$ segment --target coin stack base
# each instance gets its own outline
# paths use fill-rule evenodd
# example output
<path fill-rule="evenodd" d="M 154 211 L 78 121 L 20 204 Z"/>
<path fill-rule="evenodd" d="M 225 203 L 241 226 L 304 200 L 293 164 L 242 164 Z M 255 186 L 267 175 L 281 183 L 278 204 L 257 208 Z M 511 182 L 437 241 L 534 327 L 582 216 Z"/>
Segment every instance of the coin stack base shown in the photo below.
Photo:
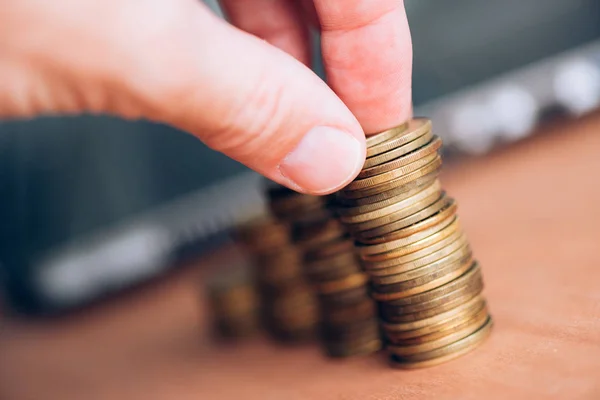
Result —
<path fill-rule="evenodd" d="M 380 334 L 376 317 L 377 313 L 375 303 L 368 295 L 367 278 L 361 268 L 354 251 L 353 242 L 340 222 L 336 220 L 326 206 L 327 198 L 302 195 L 281 186 L 268 192 L 273 213 L 284 220 L 293 222 L 293 241 L 296 247 L 303 255 L 304 260 L 303 264 L 306 277 L 312 284 L 318 297 L 321 319 L 321 342 L 327 355 L 331 357 L 346 357 L 370 354 L 381 348 Z"/>
<path fill-rule="evenodd" d="M 443 142 L 432 133 L 430 120 L 417 118 L 401 126 L 367 138 L 367 160 L 357 178 L 336 195 L 336 211 L 338 218 L 355 239 L 355 245 L 363 267 L 370 279 L 371 296 L 378 302 L 381 326 L 394 367 L 410 369 L 431 366 L 453 359 L 477 347 L 490 333 L 493 323 L 482 293 L 483 285 L 480 266 L 475 259 L 456 212 L 458 206 L 443 190 L 437 176 L 442 162 L 439 152 Z"/>

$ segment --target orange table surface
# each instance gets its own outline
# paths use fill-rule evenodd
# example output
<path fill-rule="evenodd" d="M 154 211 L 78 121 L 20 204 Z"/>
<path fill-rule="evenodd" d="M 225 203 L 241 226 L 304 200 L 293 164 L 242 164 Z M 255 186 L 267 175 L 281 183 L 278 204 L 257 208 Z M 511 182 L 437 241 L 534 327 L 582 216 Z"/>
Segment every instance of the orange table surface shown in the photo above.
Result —
<path fill-rule="evenodd" d="M 373 400 L 406 399 L 600 399 L 600 176 L 600 116 L 595 115 L 576 122 L 558 124 L 527 141 L 482 158 L 474 158 L 444 168 L 443 183 L 449 194 L 458 200 L 460 217 L 484 272 L 485 291 L 495 323 L 494 332 L 484 345 L 464 357 L 437 367 L 413 371 L 390 370 L 383 355 L 345 360 L 323 359 L 316 344 L 287 348 L 259 338 L 235 345 L 215 346 L 206 333 L 206 314 L 199 305 L 200 292 L 197 271 L 228 262 L 227 252 L 218 252 L 200 261 L 198 267 L 185 269 L 164 280 L 113 301 L 66 318 L 41 321 L 7 320 L 0 330 L 0 400 L 41 400 L 266 399 L 340 399 Z"/>

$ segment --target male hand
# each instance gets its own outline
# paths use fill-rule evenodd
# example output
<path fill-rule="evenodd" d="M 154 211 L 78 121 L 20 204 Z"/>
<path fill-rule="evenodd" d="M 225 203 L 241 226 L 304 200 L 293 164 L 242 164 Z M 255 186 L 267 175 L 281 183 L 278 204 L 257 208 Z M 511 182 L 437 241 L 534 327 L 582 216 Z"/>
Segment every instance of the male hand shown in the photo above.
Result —
<path fill-rule="evenodd" d="M 221 2 L 235 28 L 217 17 L 205 6 L 196 0 L 2 0 L 0 18 L 0 118 L 23 118 L 44 114 L 108 113 L 126 118 L 144 118 L 173 125 L 195 135 L 209 146 L 286 186 L 305 193 L 326 194 L 342 188 L 355 177 L 363 165 L 365 156 L 365 133 L 374 133 L 402 123 L 411 113 L 411 77 L 412 55 L 410 37 L 402 0 L 225 0 Z M 322 50 L 329 87 L 306 66 L 309 62 L 308 27 L 312 22 L 322 31 Z"/>

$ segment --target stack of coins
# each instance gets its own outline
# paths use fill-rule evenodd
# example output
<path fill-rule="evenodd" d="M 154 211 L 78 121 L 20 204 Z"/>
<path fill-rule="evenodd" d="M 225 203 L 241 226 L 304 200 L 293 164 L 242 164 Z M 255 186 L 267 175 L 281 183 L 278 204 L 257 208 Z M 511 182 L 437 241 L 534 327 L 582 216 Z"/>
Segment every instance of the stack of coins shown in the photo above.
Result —
<path fill-rule="evenodd" d="M 381 325 L 393 364 L 401 368 L 413 368 L 433 365 L 458 357 L 479 345 L 489 334 L 492 324 L 482 292 L 483 286 L 479 263 L 475 261 L 466 236 L 462 231 L 455 201 L 444 192 L 438 179 L 438 172 L 442 163 L 440 155 L 441 140 L 432 134 L 430 121 L 426 119 L 414 119 L 403 126 L 383 132 L 367 139 L 367 159 L 358 177 L 337 194 L 337 214 L 356 241 L 356 248 L 364 268 L 370 277 L 372 297 L 379 302 Z"/>
<path fill-rule="evenodd" d="M 314 338 L 318 328 L 318 306 L 312 289 L 304 277 L 302 267 L 302 254 L 290 243 L 290 226 L 269 218 L 262 218 L 250 222 L 238 228 L 237 235 L 239 240 L 246 248 L 253 260 L 255 278 L 260 294 L 262 314 L 262 320 L 268 332 L 275 338 L 281 341 L 290 343 L 305 341 Z"/>
<path fill-rule="evenodd" d="M 346 357 L 371 353 L 381 348 L 381 342 L 375 302 L 369 297 L 367 287 L 368 279 L 362 270 L 355 253 L 353 241 L 340 222 L 336 220 L 327 206 L 329 198 L 304 195 L 283 187 L 273 187 L 268 190 L 269 205 L 274 215 L 292 224 L 292 240 L 296 247 L 304 256 L 304 271 L 307 278 L 312 284 L 318 297 L 321 320 L 321 338 L 325 353 L 333 357 Z"/>
<path fill-rule="evenodd" d="M 232 339 L 250 336 L 258 331 L 260 325 L 259 318 L 259 303 L 254 283 L 247 269 L 239 269 L 231 271 L 223 270 L 216 275 L 207 285 L 208 298 L 212 315 L 214 333 L 219 338 Z"/>

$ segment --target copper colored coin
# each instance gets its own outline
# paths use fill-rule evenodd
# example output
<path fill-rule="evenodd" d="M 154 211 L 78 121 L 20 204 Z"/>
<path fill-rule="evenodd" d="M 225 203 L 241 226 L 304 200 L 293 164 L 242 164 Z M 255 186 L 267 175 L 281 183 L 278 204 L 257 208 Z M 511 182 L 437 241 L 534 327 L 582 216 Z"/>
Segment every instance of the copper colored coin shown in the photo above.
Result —
<path fill-rule="evenodd" d="M 395 315 L 386 315 L 381 317 L 386 321 L 392 323 L 397 323 L 410 322 L 435 316 L 443 313 L 460 305 L 481 294 L 483 286 L 470 288 L 462 293 L 462 296 L 458 296 L 451 299 L 436 307 L 412 313 L 399 313 Z"/>
<path fill-rule="evenodd" d="M 425 185 L 413 191 L 413 195 L 402 200 L 396 201 L 384 207 L 374 210 L 360 213 L 356 212 L 340 214 L 339 220 L 346 224 L 355 224 L 372 220 L 377 219 L 382 217 L 399 211 L 436 193 L 441 192 L 441 185 L 439 180 L 435 180 L 429 185 L 425 186 Z"/>
<path fill-rule="evenodd" d="M 409 356 L 430 351 L 449 345 L 466 337 L 472 334 L 483 326 L 486 321 L 474 321 L 458 330 L 452 331 L 447 331 L 445 336 L 443 336 L 435 340 L 418 344 L 408 345 L 392 345 L 387 347 L 388 351 L 392 354 L 399 356 Z"/>
<path fill-rule="evenodd" d="M 428 196 L 417 201 L 402 204 L 403 208 L 400 209 L 393 212 L 367 221 L 350 224 L 346 224 L 347 230 L 354 235 L 362 231 L 368 230 L 392 223 L 410 216 L 416 212 L 425 208 L 439 200 L 439 198 L 443 196 L 443 191 L 435 190 L 431 192 L 427 192 Z"/>
<path fill-rule="evenodd" d="M 468 306 L 463 306 L 452 311 L 447 312 L 444 316 L 436 316 L 434 324 L 433 319 L 428 319 L 424 322 L 428 324 L 418 328 L 406 330 L 406 324 L 394 324 L 382 322 L 382 330 L 388 340 L 392 343 L 402 343 L 404 340 L 422 337 L 459 325 L 465 321 L 472 319 L 476 315 L 483 309 L 486 308 L 486 302 L 481 299 L 481 301 L 472 303 Z"/>
<path fill-rule="evenodd" d="M 341 205 L 337 207 L 335 211 L 336 215 L 343 217 L 356 216 L 382 209 L 390 206 L 414 196 L 421 192 L 433 184 L 438 179 L 433 179 L 426 181 L 419 185 L 415 185 L 414 187 L 395 196 L 376 202 L 364 205 L 350 206 L 345 206 Z"/>
<path fill-rule="evenodd" d="M 377 164 L 368 168 L 363 167 L 362 171 L 358 175 L 357 179 L 362 179 L 375 176 L 410 164 L 422 159 L 426 158 L 440 149 L 442 142 L 439 137 L 435 136 L 433 139 L 421 147 L 416 148 L 414 151 L 409 150 L 403 155 L 383 163 Z"/>
<path fill-rule="evenodd" d="M 447 303 L 452 302 L 456 299 L 461 297 L 470 292 L 479 293 L 483 288 L 483 281 L 479 272 L 478 274 L 474 275 L 474 279 L 465 282 L 465 286 L 460 287 L 453 291 L 430 300 L 420 303 L 398 306 L 388 303 L 381 303 L 380 308 L 382 316 L 388 321 L 393 322 L 393 318 L 403 318 L 431 310 L 435 310 L 439 307 L 443 306 Z"/>
<path fill-rule="evenodd" d="M 345 252 L 354 252 L 354 241 L 349 237 L 344 236 L 337 239 L 331 242 L 324 244 L 317 248 L 312 249 L 306 252 L 304 258 L 305 262 L 307 261 L 316 260 L 329 257 L 338 254 Z"/>
<path fill-rule="evenodd" d="M 363 285 L 357 287 L 337 292 L 329 293 L 317 293 L 321 303 L 326 303 L 330 306 L 336 306 L 341 305 L 352 304 L 361 301 L 366 297 L 370 299 L 369 294 L 368 285 Z"/>
<path fill-rule="evenodd" d="M 426 318 L 414 321 L 398 323 L 382 323 L 382 327 L 386 332 L 393 331 L 410 331 L 430 326 L 433 326 L 442 322 L 467 310 L 478 309 L 486 302 L 481 296 L 477 296 L 455 307 L 440 314 Z"/>
<path fill-rule="evenodd" d="M 378 270 L 367 270 L 374 285 L 388 285 L 409 280 L 413 277 L 420 276 L 445 268 L 452 264 L 461 262 L 472 257 L 472 252 L 468 244 L 464 238 L 462 238 L 440 250 L 425 257 L 396 266 Z M 448 255 L 445 254 L 454 248 L 459 248 Z M 435 260 L 428 262 L 426 261 L 435 258 Z M 420 261 L 425 261 L 417 263 L 414 261 Z"/>
<path fill-rule="evenodd" d="M 395 306 L 408 306 L 420 304 L 433 301 L 466 285 L 470 282 L 477 279 L 481 279 L 481 270 L 478 263 L 476 261 L 469 270 L 468 270 L 462 275 L 442 286 L 426 292 L 421 293 L 408 297 L 388 301 L 387 304 Z"/>
<path fill-rule="evenodd" d="M 452 324 L 445 325 L 443 329 L 429 334 L 413 338 L 401 340 L 394 344 L 401 345 L 414 345 L 433 341 L 443 337 L 451 333 L 456 332 L 472 324 L 478 324 L 478 326 L 482 326 L 489 317 L 487 306 L 483 308 L 470 317 L 466 317 L 462 320 L 459 319 L 452 321 Z"/>
<path fill-rule="evenodd" d="M 428 119 L 420 118 L 414 118 L 408 122 L 408 126 L 403 130 L 401 134 L 392 137 L 378 144 L 367 147 L 367 158 L 383 153 L 403 145 L 422 136 L 431 130 L 431 123 Z"/>
<path fill-rule="evenodd" d="M 406 193 L 422 186 L 426 186 L 431 182 L 438 178 L 438 171 L 434 171 L 419 177 L 405 184 L 374 195 L 360 198 L 349 198 L 344 196 L 344 192 L 341 191 L 336 194 L 336 202 L 338 206 L 349 207 L 353 207 L 373 205 L 386 201 L 399 196 L 406 195 Z"/>
<path fill-rule="evenodd" d="M 380 261 L 404 255 L 422 249 L 443 239 L 460 230 L 460 224 L 457 216 L 455 215 L 447 218 L 432 226 L 408 236 L 392 240 L 391 241 L 372 245 L 358 245 L 357 250 L 362 259 L 366 261 Z"/>
<path fill-rule="evenodd" d="M 362 169 L 367 169 L 387 162 L 398 158 L 406 155 L 412 152 L 430 142 L 434 135 L 429 131 L 422 136 L 408 143 L 386 152 L 369 158 L 366 161 Z"/>
<path fill-rule="evenodd" d="M 431 351 L 409 356 L 401 356 L 393 355 L 392 358 L 393 365 L 398 368 L 407 369 L 426 367 L 437 365 L 450 360 L 454 359 L 471 351 L 477 347 L 489 337 L 494 323 L 490 317 L 487 322 L 480 329 L 468 336 L 449 345 Z"/>
<path fill-rule="evenodd" d="M 419 282 L 427 281 L 426 283 L 399 291 L 391 292 L 373 292 L 372 297 L 379 301 L 389 301 L 412 296 L 413 295 L 429 291 L 445 284 L 457 278 L 473 266 L 467 262 L 465 264 L 456 268 L 456 265 L 453 265 L 446 270 L 441 270 L 431 275 L 436 277 L 430 281 L 431 277 L 425 278 L 419 278 L 409 285 L 413 285 Z M 404 285 L 404 283 L 398 285 Z"/>
<path fill-rule="evenodd" d="M 321 293 L 330 293 L 342 291 L 346 290 L 367 284 L 368 278 L 366 274 L 362 273 L 357 273 L 335 281 L 330 281 L 322 283 L 315 285 L 316 290 Z"/>
<path fill-rule="evenodd" d="M 406 165 L 400 166 L 386 172 L 381 173 L 381 174 L 361 179 L 357 179 L 352 182 L 344 189 L 348 191 L 355 191 L 378 187 L 398 178 L 404 177 L 413 172 L 419 170 L 425 166 L 430 164 L 436 160 L 441 160 L 441 157 L 437 153 L 433 153 Z"/>
<path fill-rule="evenodd" d="M 369 268 L 370 269 L 365 268 L 371 276 L 385 276 L 403 272 L 407 270 L 403 264 L 412 261 L 422 258 L 445 248 L 462 239 L 466 244 L 466 237 L 462 231 L 457 230 L 445 238 L 434 243 L 425 248 L 413 251 L 400 257 L 403 261 L 399 261 L 395 271 L 393 266 L 390 268 L 379 268 L 375 269 Z"/>
<path fill-rule="evenodd" d="M 332 307 L 327 307 L 323 306 L 321 307 L 323 319 L 332 324 L 340 324 L 362 319 L 373 318 L 377 315 L 377 312 L 375 302 L 370 298 L 366 297 L 361 302 L 344 306 Z"/>
<path fill-rule="evenodd" d="M 407 122 L 392 128 L 370 135 L 366 139 L 366 143 L 367 147 L 372 147 L 376 145 L 391 139 L 405 132 L 409 125 L 409 123 Z"/>
<path fill-rule="evenodd" d="M 456 261 L 442 265 L 438 268 L 434 269 L 427 274 L 419 276 L 415 278 L 387 284 L 373 284 L 373 288 L 377 294 L 386 293 L 392 293 L 409 291 L 415 288 L 423 286 L 457 270 L 466 269 L 466 266 L 470 266 L 473 261 L 471 255 L 469 254 Z M 407 274 L 397 279 L 404 279 L 405 276 L 411 276 Z M 396 277 L 392 275 L 389 280 L 389 281 L 396 280 L 391 277 Z"/>
<path fill-rule="evenodd" d="M 457 206 L 454 200 L 442 192 L 442 195 L 436 202 L 406 218 L 390 224 L 370 230 L 357 233 L 356 236 L 357 240 L 364 244 L 374 244 L 386 242 L 411 235 L 436 224 L 450 216 L 456 214 Z"/>
<path fill-rule="evenodd" d="M 407 184 L 417 179 L 428 175 L 437 171 L 442 163 L 441 158 L 438 157 L 428 164 L 415 171 L 394 179 L 389 180 L 384 183 L 371 187 L 354 190 L 349 190 L 347 187 L 342 190 L 343 197 L 350 199 L 357 199 L 381 194 L 383 193 Z"/>
<path fill-rule="evenodd" d="M 325 343 L 326 353 L 331 357 L 341 358 L 343 357 L 366 356 L 381 350 L 382 346 L 381 338 L 373 338 L 363 343 L 359 342 L 350 344 L 342 343 Z"/>
<path fill-rule="evenodd" d="M 466 236 L 463 234 L 457 238 L 457 240 L 439 249 L 434 250 L 430 253 L 428 249 L 424 249 L 408 254 L 387 260 L 372 262 L 363 261 L 362 264 L 366 271 L 373 277 L 379 277 L 393 275 L 424 267 L 433 263 L 446 261 L 440 261 L 445 258 L 449 258 L 453 260 L 457 260 L 462 257 L 456 253 L 461 249 L 466 247 L 466 252 L 470 250 Z"/>

